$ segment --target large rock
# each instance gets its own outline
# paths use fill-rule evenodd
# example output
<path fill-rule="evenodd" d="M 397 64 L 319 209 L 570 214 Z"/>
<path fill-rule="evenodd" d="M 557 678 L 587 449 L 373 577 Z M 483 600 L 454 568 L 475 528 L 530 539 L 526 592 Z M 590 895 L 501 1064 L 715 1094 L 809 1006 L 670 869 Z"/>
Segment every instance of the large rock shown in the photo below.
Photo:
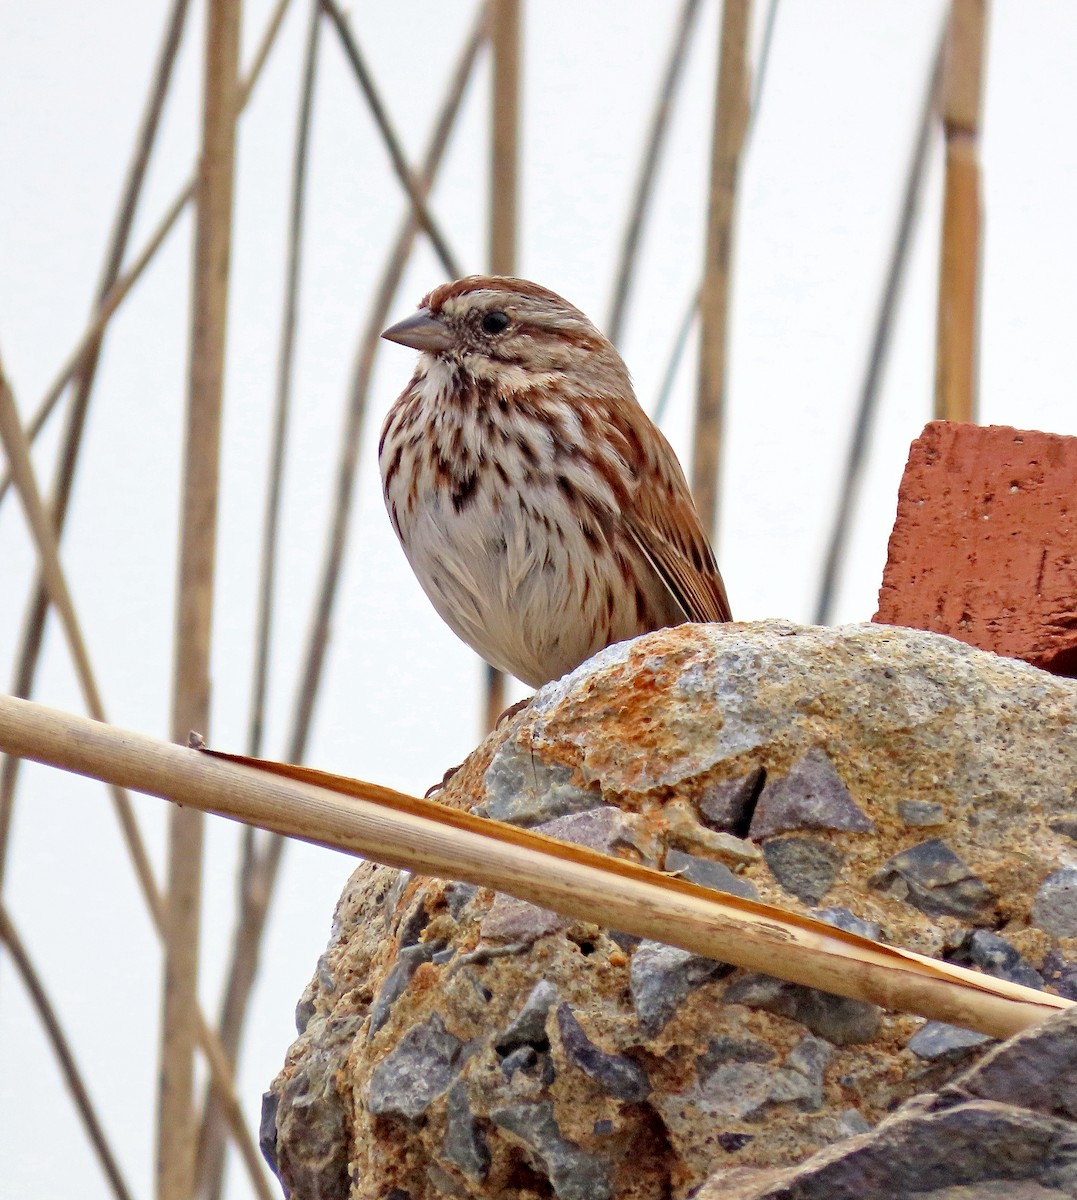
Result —
<path fill-rule="evenodd" d="M 297 1197 L 426 1200 L 444 1196 L 656 1198 L 686 1196 L 716 1171 L 743 1167 L 760 1187 L 762 1175 L 850 1145 L 904 1101 L 940 1087 L 996 1045 L 978 1036 L 755 974 L 554 914 L 491 892 L 363 864 L 339 902 L 333 938 L 299 1007 L 301 1031 L 267 1099 L 264 1142 Z M 607 650 L 540 694 L 529 708 L 475 752 L 438 798 L 667 869 L 909 947 L 1030 983 L 1069 988 L 1077 958 L 1077 886 L 1070 885 L 1077 817 L 1077 684 L 936 635 L 881 626 L 812 629 L 771 623 L 670 629 Z M 890 1136 L 888 1153 L 919 1155 L 922 1138 L 1002 1137 L 1059 1166 L 1070 1152 L 1072 1086 L 1050 1113 L 1008 1108 L 1004 1072 L 990 1091 L 930 1112 L 931 1130 Z M 921 1192 L 965 1185 L 968 1175 L 947 1178 L 944 1155 Z M 1055 1176 L 1001 1175 L 1048 1190 Z"/>

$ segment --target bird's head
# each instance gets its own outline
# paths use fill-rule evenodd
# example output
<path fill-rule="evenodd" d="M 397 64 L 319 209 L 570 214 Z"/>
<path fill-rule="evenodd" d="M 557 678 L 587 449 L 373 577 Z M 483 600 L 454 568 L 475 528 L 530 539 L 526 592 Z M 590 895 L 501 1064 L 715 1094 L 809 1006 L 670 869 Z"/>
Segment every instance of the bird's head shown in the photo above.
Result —
<path fill-rule="evenodd" d="M 555 377 L 563 388 L 567 381 L 582 394 L 632 394 L 625 365 L 614 347 L 580 310 L 549 289 L 523 279 L 493 276 L 471 276 L 438 286 L 425 297 L 416 313 L 385 330 L 382 337 L 420 351 L 509 392 L 549 385 Z M 425 373 L 421 359 L 419 374 Z"/>

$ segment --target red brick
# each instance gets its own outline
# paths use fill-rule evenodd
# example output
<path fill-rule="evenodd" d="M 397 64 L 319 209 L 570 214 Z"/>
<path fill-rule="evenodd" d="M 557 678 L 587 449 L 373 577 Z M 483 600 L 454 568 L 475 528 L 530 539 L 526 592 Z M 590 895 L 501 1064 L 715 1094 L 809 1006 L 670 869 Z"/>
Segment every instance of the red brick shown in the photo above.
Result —
<path fill-rule="evenodd" d="M 975 646 L 1030 662 L 1058 675 L 1077 676 L 1077 438 L 1032 431 L 939 421 L 930 423 L 912 446 L 899 492 L 897 517 L 890 542 L 875 621 L 944 633 Z"/>

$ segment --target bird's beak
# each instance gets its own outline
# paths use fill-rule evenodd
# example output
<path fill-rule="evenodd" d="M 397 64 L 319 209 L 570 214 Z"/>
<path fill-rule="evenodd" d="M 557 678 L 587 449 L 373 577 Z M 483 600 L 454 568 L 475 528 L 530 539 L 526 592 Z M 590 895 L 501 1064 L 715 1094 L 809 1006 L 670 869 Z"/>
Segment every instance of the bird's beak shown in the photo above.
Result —
<path fill-rule="evenodd" d="M 385 339 L 421 351 L 434 353 L 449 349 L 452 343 L 450 331 L 426 308 L 421 308 L 416 313 L 386 329 L 380 336 Z"/>

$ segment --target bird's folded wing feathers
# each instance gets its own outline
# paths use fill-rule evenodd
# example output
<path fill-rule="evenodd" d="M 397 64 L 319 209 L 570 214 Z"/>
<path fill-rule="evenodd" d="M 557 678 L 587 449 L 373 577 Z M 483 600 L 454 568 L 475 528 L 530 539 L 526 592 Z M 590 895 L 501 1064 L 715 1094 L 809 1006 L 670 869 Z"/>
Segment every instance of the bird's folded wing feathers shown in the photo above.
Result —
<path fill-rule="evenodd" d="M 621 513 L 629 534 L 673 595 L 689 621 L 705 623 L 731 621 L 732 616 L 724 585 L 709 544 L 694 507 L 687 495 L 677 496 L 677 488 L 671 488 L 671 494 L 660 498 L 649 489 L 638 492 L 629 511 Z"/>

